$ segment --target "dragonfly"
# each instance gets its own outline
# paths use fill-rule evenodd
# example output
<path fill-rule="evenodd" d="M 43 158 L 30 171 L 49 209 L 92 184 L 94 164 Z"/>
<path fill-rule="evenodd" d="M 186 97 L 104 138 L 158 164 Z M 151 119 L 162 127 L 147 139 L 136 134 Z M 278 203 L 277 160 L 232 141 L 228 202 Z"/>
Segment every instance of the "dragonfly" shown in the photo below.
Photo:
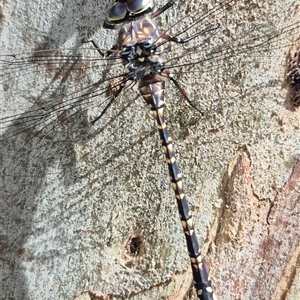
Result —
<path fill-rule="evenodd" d="M 56 275 L 67 271 L 72 274 L 67 287 L 57 298 L 69 297 L 79 273 L 83 283 L 80 289 L 93 285 L 105 295 L 116 293 L 125 298 L 135 292 L 151 286 L 151 282 L 170 282 L 170 272 L 182 269 L 186 262 L 181 254 L 169 255 L 171 247 L 178 244 L 179 228 L 175 226 L 170 230 L 164 223 L 176 217 L 173 205 L 168 206 L 165 199 L 171 198 L 165 177 L 165 171 L 156 158 L 160 156 L 155 147 L 155 130 L 150 131 L 148 111 L 134 93 L 135 83 L 125 80 L 129 71 L 125 69 L 119 49 L 97 44 L 97 48 L 79 40 L 66 42 L 66 47 L 52 48 L 49 41 L 36 43 L 33 51 L 20 53 L 11 50 L 1 56 L 1 79 L 3 98 L 7 100 L 2 108 L 1 124 L 3 128 L 1 142 L 3 161 L 3 187 L 7 200 L 7 216 L 15 241 L 5 238 L 3 244 L 7 246 L 7 260 L 28 266 L 31 260 L 41 265 L 50 264 Z M 193 2 L 183 7 L 177 2 L 157 18 L 167 22 L 168 11 L 178 14 L 178 20 L 159 30 L 159 38 L 154 42 L 163 58 L 163 66 L 170 74 L 165 97 L 178 102 L 168 104 L 168 122 L 170 128 L 178 128 L 172 134 L 181 153 L 183 165 L 193 157 L 193 166 L 185 174 L 194 173 L 187 182 L 190 205 L 197 207 L 200 198 L 214 198 L 206 187 L 204 177 L 211 169 L 220 169 L 233 150 L 227 145 L 220 151 L 220 132 L 237 130 L 239 134 L 234 141 L 234 145 L 252 138 L 245 133 L 253 121 L 249 121 L 254 114 L 258 121 L 267 112 L 261 109 L 259 116 L 254 108 L 263 105 L 252 96 L 260 89 L 271 86 L 279 89 L 278 70 L 283 67 L 282 56 L 294 41 L 291 37 L 299 31 L 299 22 L 294 20 L 282 27 L 265 19 L 231 21 L 230 14 L 238 17 L 241 8 L 235 0 L 195 8 Z M 208 227 L 213 217 L 207 218 L 207 211 L 213 210 L 213 204 L 200 204 L 204 207 L 195 228 Z M 77 271 L 75 262 L 64 269 L 57 256 L 85 265 L 83 271 Z M 43 283 L 43 278 L 36 278 L 34 282 L 29 281 L 27 293 Z M 194 131 L 206 133 L 194 145 Z M 262 77 L 263 68 L 265 82 L 256 82 L 251 77 Z M 206 235 L 205 228 L 196 232 L 202 240 Z M 174 39 L 189 40 L 179 46 Z M 47 240 L 46 233 L 52 232 L 55 238 Z M 216 181 L 217 175 L 213 172 L 209 180 Z M 211 82 L 212 89 L 205 90 L 206 83 Z M 224 156 L 219 153 L 228 147 L 228 153 Z M 205 274 L 198 284 L 208 280 Z M 253 8 L 253 13 L 261 13 L 259 8 Z M 121 223 L 117 219 L 126 211 Z M 43 240 L 43 246 L 39 249 L 39 239 Z M 46 217 L 47 224 L 38 223 Z M 113 31 L 109 28 L 106 33 L 111 36 Z M 234 116 L 238 121 L 230 120 L 228 116 Z M 163 275 L 157 273 L 157 269 L 163 269 Z M 63 281 L 63 276 L 57 275 L 57 280 Z M 119 231 L 126 232 L 121 239 Z M 197 149 L 203 154 L 195 156 Z M 115 270 L 115 261 L 120 262 Z M 215 164 L 208 166 L 214 158 Z M 132 224 L 124 228 L 123 223 Z"/>

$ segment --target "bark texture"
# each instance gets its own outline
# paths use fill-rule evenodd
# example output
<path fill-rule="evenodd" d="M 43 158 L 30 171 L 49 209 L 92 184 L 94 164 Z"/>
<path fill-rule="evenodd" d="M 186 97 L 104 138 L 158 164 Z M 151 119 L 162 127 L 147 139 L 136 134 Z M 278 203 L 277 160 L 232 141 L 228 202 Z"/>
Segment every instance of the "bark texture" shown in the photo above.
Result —
<path fill-rule="evenodd" d="M 90 111 L 82 113 L 75 122 L 69 117 L 60 127 L 48 128 L 42 140 L 37 139 L 44 124 L 22 132 L 16 139 L 1 143 L 1 162 L 3 169 L 1 180 L 0 239 L 0 266 L 1 288 L 0 299 L 81 299 L 170 299 L 196 299 L 192 287 L 191 272 L 183 234 L 155 123 L 143 101 L 134 90 L 125 94 L 90 132 L 81 125 L 87 123 Z M 190 96 L 206 113 L 202 117 L 180 100 L 177 90 L 167 87 L 166 98 L 168 102 L 166 119 L 175 143 L 175 154 L 184 176 L 184 186 L 194 215 L 195 229 L 207 261 L 216 296 L 223 300 L 253 299 L 300 300 L 299 252 L 300 190 L 300 110 L 292 108 L 288 101 L 288 91 L 284 85 L 284 76 L 290 49 L 297 44 L 300 32 L 295 30 L 289 34 L 280 36 L 272 49 L 240 53 L 225 60 L 217 57 L 203 68 L 195 64 L 192 69 L 183 67 L 176 77 Z M 111 49 L 116 33 L 101 28 L 109 1 L 75 0 L 21 1 L 3 1 L 0 7 L 1 54 L 30 53 L 35 49 L 57 49 L 59 54 L 65 48 L 81 48 L 83 38 L 94 38 L 103 49 Z M 6 116 L 21 114 L 14 122 L 1 129 L 1 135 L 22 128 L 22 113 L 36 110 L 60 95 L 72 93 L 105 75 L 93 65 L 93 73 L 89 74 L 90 66 L 82 61 L 77 72 L 53 72 L 52 65 L 47 65 L 37 73 L 35 68 L 15 72 L 15 77 L 1 85 L 1 121 Z M 195 45 L 195 56 L 200 57 L 208 45 L 234 44 L 239 36 L 246 40 L 258 30 L 267 34 L 290 23 L 300 21 L 299 3 L 291 0 L 237 1 L 223 9 L 222 17 L 213 19 L 223 26 L 220 33 Z M 216 3 L 211 1 L 176 1 L 175 6 L 165 13 L 159 21 L 160 26 L 167 28 L 193 9 L 205 12 Z M 187 25 L 182 22 L 175 25 L 170 34 Z M 75 61 L 68 61 L 69 66 L 77 66 Z M 158 6 L 164 5 L 165 1 L 157 1 Z"/>

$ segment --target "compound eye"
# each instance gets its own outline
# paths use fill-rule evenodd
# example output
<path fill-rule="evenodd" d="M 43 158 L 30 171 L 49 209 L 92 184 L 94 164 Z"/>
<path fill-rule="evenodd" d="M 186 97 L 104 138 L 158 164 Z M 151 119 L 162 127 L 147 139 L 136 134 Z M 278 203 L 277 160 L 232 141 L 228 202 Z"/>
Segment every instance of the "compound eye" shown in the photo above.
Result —
<path fill-rule="evenodd" d="M 129 0 L 127 1 L 127 5 L 128 11 L 129 11 L 134 14 L 139 14 L 149 9 L 153 10 L 155 6 L 155 4 L 154 0 Z"/>
<path fill-rule="evenodd" d="M 126 3 L 120 3 L 119 2 L 112 4 L 107 10 L 106 15 L 106 19 L 109 23 L 113 23 L 122 21 L 126 16 L 127 12 L 127 8 Z"/>

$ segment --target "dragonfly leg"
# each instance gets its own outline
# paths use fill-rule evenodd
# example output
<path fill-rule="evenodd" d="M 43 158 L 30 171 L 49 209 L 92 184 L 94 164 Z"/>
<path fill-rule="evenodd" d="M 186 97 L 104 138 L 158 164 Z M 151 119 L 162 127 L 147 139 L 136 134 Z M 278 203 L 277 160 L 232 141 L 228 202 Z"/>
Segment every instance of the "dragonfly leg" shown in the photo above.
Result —
<path fill-rule="evenodd" d="M 153 13 L 152 13 L 151 17 L 154 18 L 158 17 L 160 15 L 168 9 L 174 5 L 175 1 L 176 0 L 171 0 L 169 1 L 162 7 L 158 9 L 158 10 Z"/>
<path fill-rule="evenodd" d="M 107 57 L 114 53 L 115 53 L 118 48 L 117 44 L 116 46 L 115 44 L 111 49 L 104 52 L 100 50 L 100 48 L 94 40 L 84 40 L 83 38 L 82 43 L 92 43 L 92 44 L 100 55 L 103 57 Z"/>
<path fill-rule="evenodd" d="M 177 80 L 170 76 L 169 77 L 169 78 L 174 84 L 183 97 L 185 101 L 187 101 L 191 107 L 192 107 L 198 111 L 203 117 L 204 113 L 204 112 L 198 109 L 189 98 L 185 91 L 184 90 L 180 85 Z"/>
<path fill-rule="evenodd" d="M 100 115 L 95 118 L 95 119 L 90 123 L 94 125 L 105 113 L 108 109 L 115 101 L 119 95 L 125 87 L 128 80 L 131 80 L 126 77 L 124 79 L 116 85 L 111 88 L 112 95 L 108 103 L 104 108 L 100 114 Z"/>

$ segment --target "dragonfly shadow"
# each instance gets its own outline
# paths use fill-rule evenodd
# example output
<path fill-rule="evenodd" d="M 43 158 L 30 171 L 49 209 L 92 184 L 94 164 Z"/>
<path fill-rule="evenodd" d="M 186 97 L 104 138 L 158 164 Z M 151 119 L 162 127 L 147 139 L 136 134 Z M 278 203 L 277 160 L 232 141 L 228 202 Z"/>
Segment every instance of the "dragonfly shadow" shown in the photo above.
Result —
<path fill-rule="evenodd" d="M 16 284 L 17 295 L 22 295 L 22 299 L 31 299 L 27 289 L 27 280 L 22 269 L 23 263 L 36 263 L 37 259 L 26 247 L 26 243 L 32 234 L 35 216 L 43 199 L 43 194 L 48 184 L 48 178 L 58 178 L 65 189 L 75 184 L 77 170 L 76 145 L 84 142 L 92 136 L 86 111 L 76 108 L 69 110 L 59 109 L 59 105 L 63 104 L 60 94 L 64 85 L 67 75 L 60 77 L 56 74 L 52 81 L 59 79 L 59 83 L 54 91 L 52 88 L 50 96 L 48 85 L 31 101 L 32 105 L 28 106 L 26 111 L 13 117 L 0 138 L 1 142 L 1 167 L 2 171 L 1 190 L 1 204 L 2 216 L 6 217 L 2 221 L 3 227 L 0 235 L 1 253 L 2 259 L 7 262 L 6 270 L 10 285 L 6 290 L 12 290 L 11 284 Z"/>
<path fill-rule="evenodd" d="M 96 32 L 101 28 L 105 18 L 105 14 L 107 5 L 104 1 L 94 1 L 90 0 L 84 1 L 80 0 L 76 0 L 71 3 L 68 1 L 63 3 L 60 11 L 52 21 L 52 23 L 45 40 L 45 43 L 55 43 L 54 47 L 59 48 L 72 36 L 76 36 L 78 41 L 81 41 L 82 39 L 92 35 Z M 78 9 L 74 9 L 74 7 L 79 7 Z M 100 20 L 96 23 L 95 20 Z"/>

